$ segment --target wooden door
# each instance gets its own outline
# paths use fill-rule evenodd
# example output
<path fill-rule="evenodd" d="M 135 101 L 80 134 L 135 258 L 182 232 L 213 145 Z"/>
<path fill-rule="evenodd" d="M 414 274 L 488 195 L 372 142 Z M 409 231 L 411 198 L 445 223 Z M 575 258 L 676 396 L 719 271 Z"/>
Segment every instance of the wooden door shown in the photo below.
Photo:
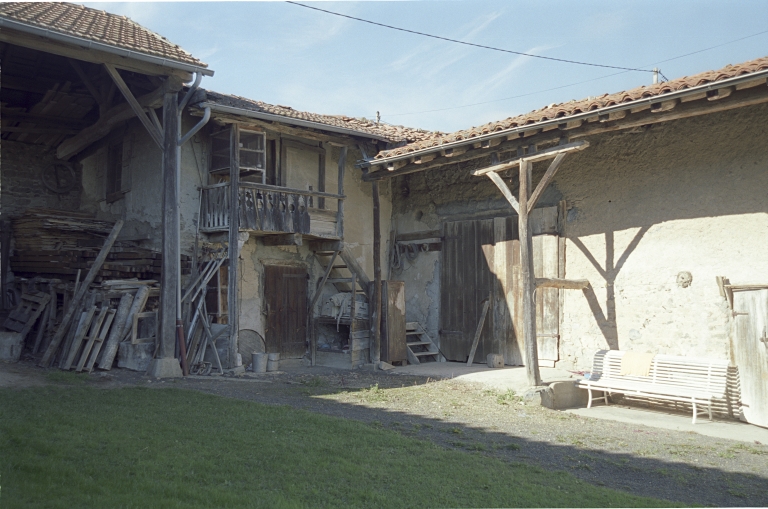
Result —
<path fill-rule="evenodd" d="M 768 428 L 768 289 L 737 291 L 733 293 L 733 309 L 736 314 L 735 321 L 732 359 L 738 367 L 741 390 L 742 412 L 748 423 Z"/>
<path fill-rule="evenodd" d="M 305 354 L 307 336 L 306 332 L 307 310 L 307 270 L 301 267 L 283 266 L 265 266 L 265 300 L 267 304 L 267 323 L 266 338 L 267 352 L 281 354 L 281 358 L 300 358 Z"/>
<path fill-rule="evenodd" d="M 507 289 L 511 289 L 512 273 L 508 269 L 514 250 L 506 246 L 518 232 L 512 217 L 491 219 L 448 222 L 444 223 L 444 238 L 442 252 L 440 318 L 440 348 L 447 360 L 463 362 L 467 360 L 482 311 L 484 300 L 491 297 L 491 307 L 486 317 L 474 359 L 477 363 L 483 363 L 488 353 L 498 353 L 507 356 L 508 342 L 513 342 L 511 300 L 506 298 Z"/>
<path fill-rule="evenodd" d="M 535 300 L 536 310 L 536 326 L 539 366 L 554 367 L 559 358 L 559 302 L 560 290 L 556 288 L 544 288 L 536 290 Z M 534 276 L 538 278 L 559 278 L 558 269 L 559 256 L 558 249 L 558 235 L 539 235 L 533 237 Z"/>

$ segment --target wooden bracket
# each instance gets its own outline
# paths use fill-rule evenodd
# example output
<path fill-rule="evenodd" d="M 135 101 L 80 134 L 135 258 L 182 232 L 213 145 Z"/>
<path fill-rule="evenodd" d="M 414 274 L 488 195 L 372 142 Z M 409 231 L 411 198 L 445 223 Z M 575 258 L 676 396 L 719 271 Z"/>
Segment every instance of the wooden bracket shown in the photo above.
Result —
<path fill-rule="evenodd" d="M 104 66 L 111 77 L 129 104 L 136 115 L 147 130 L 154 141 L 162 149 L 163 147 L 163 134 L 146 114 L 143 108 L 130 90 L 125 82 L 116 69 L 112 64 L 105 63 Z"/>

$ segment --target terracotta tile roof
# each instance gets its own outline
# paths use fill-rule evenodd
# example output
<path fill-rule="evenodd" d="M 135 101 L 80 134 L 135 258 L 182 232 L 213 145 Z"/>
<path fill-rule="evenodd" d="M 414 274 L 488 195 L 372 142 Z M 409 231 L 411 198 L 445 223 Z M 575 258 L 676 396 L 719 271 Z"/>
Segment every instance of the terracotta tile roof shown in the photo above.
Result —
<path fill-rule="evenodd" d="M 326 115 L 296 110 L 288 106 L 274 105 L 233 95 L 222 94 L 206 90 L 206 102 L 213 104 L 285 117 L 291 119 L 306 121 L 359 132 L 362 135 L 371 135 L 377 138 L 383 139 L 391 143 L 408 143 L 428 140 L 444 133 L 380 123 L 363 118 L 356 118 L 340 115 Z"/>
<path fill-rule="evenodd" d="M 0 3 L 0 17 L 35 27 L 142 53 L 200 67 L 208 66 L 165 38 L 145 28 L 126 17 L 113 14 L 75 4 L 42 2 L 38 3 L 26 2 L 12 2 L 8 3 Z"/>
<path fill-rule="evenodd" d="M 471 139 L 479 136 L 549 120 L 562 118 L 564 122 L 569 116 L 650 97 L 661 96 L 668 93 L 680 91 L 689 88 L 768 69 L 768 56 L 734 65 L 729 65 L 719 70 L 714 70 L 653 85 L 639 87 L 626 91 L 557 104 L 553 104 L 535 111 L 444 135 L 435 135 L 430 138 L 420 140 L 398 148 L 380 152 L 375 158 L 379 159 L 402 155 L 454 142 Z"/>

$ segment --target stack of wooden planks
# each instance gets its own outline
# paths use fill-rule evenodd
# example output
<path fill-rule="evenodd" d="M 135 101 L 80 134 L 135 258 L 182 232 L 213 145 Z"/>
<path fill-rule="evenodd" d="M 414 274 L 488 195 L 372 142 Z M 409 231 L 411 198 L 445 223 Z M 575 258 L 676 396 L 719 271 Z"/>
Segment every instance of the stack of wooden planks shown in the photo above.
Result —
<path fill-rule="evenodd" d="M 24 277 L 42 276 L 73 280 L 80 271 L 86 271 L 91 268 L 105 237 L 110 231 L 113 225 L 107 222 L 94 219 L 82 213 L 44 209 L 30 209 L 25 215 L 13 222 L 15 245 L 14 255 L 10 257 L 11 267 L 15 274 Z M 157 251 L 136 246 L 131 242 L 118 242 L 114 245 L 93 281 L 99 282 L 110 279 L 160 279 L 163 255 Z M 189 274 L 191 266 L 191 258 L 182 254 L 181 261 L 182 274 Z"/>

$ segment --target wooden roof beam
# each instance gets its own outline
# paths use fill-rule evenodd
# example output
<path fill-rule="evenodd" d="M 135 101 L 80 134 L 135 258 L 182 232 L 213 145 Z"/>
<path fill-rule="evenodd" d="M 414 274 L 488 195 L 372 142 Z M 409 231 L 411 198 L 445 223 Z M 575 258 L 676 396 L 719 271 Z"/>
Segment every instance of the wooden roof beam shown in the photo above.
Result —
<path fill-rule="evenodd" d="M 501 164 L 493 165 L 483 169 L 475 170 L 471 175 L 478 176 L 493 172 L 505 171 L 517 166 L 524 161 L 533 163 L 539 161 L 553 158 L 560 154 L 583 150 L 589 146 L 589 142 L 583 140 L 563 145 L 557 145 L 553 147 L 530 154 L 523 155 Z"/>
<path fill-rule="evenodd" d="M 159 130 L 157 126 L 144 111 L 144 107 L 138 102 L 119 73 L 113 65 L 105 63 L 104 66 L 108 73 L 112 78 L 114 82 L 123 95 L 133 111 L 157 145 L 161 148 L 163 147 L 163 133 Z"/>

